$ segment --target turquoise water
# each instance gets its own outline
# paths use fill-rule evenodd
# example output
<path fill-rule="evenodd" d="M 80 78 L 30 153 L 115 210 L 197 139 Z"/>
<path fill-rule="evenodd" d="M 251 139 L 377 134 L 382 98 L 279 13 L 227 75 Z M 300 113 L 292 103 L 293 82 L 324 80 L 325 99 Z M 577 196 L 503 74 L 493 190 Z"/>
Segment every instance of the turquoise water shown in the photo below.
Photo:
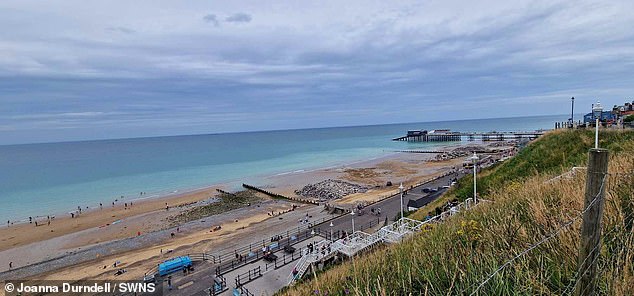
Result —
<path fill-rule="evenodd" d="M 139 197 L 139 191 L 147 192 L 147 196 L 156 196 L 204 187 L 219 183 L 258 183 L 262 176 L 324 167 L 387 155 L 394 150 L 425 148 L 439 144 L 396 142 L 390 139 L 404 135 L 408 129 L 434 129 L 449 128 L 456 131 L 501 131 L 547 129 L 552 128 L 553 122 L 565 120 L 566 115 L 533 117 L 436 122 L 276 131 L 108 140 L 0 146 L 0 221 L 22 219 L 26 217 L 67 212 L 79 206 L 109 205 L 115 198 L 126 195 L 126 200 Z"/>

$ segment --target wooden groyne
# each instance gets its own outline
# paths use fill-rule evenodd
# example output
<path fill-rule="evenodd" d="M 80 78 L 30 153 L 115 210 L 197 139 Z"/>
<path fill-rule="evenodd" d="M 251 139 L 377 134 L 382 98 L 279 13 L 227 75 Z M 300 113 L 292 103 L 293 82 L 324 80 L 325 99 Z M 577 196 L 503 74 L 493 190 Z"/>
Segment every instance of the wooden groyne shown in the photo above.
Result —
<path fill-rule="evenodd" d="M 431 142 L 440 141 L 440 142 L 469 140 L 470 141 L 478 140 L 485 141 L 501 141 L 508 140 L 527 139 L 532 140 L 544 134 L 544 131 L 524 132 L 451 132 L 447 130 L 444 130 L 440 132 L 436 131 L 418 130 L 409 130 L 405 136 L 394 138 L 391 140 L 396 141 L 427 142 Z"/>
<path fill-rule="evenodd" d="M 299 198 L 289 197 L 276 193 L 271 192 L 251 185 L 245 184 L 243 182 L 242 186 L 247 189 L 251 190 L 264 194 L 273 198 L 284 199 L 295 202 L 309 204 L 316 205 L 320 204 L 318 202 L 310 200 L 301 199 Z"/>

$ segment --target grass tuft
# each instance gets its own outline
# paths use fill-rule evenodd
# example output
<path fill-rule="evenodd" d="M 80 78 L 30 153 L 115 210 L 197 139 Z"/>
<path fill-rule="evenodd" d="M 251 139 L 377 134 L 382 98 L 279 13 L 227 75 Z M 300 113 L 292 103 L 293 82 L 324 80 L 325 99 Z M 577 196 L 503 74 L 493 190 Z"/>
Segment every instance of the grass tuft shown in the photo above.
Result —
<path fill-rule="evenodd" d="M 588 148 L 594 143 L 591 131 L 559 131 L 550 133 L 529 145 L 514 158 L 482 172 L 482 196 L 495 202 L 480 204 L 477 208 L 461 213 L 444 223 L 435 225 L 401 243 L 377 249 L 373 252 L 356 258 L 354 263 L 338 265 L 310 280 L 280 292 L 281 295 L 316 295 L 316 291 L 321 295 L 440 295 L 471 294 L 481 282 L 500 266 L 571 219 L 578 216 L 582 209 L 585 186 L 585 172 L 553 183 L 545 182 L 575 166 L 585 166 Z M 634 174 L 634 132 L 606 131 L 601 134 L 601 147 L 610 149 L 611 155 L 604 213 L 602 245 L 598 265 L 599 274 L 597 295 L 634 295 Z M 476 295 L 566 295 L 572 292 L 577 276 L 578 247 L 580 236 L 580 219 L 553 238 L 510 264 L 479 289 Z M 470 180 L 461 180 L 460 187 L 448 193 L 448 199 L 468 197 Z M 437 204 L 412 215 L 424 217 Z"/>

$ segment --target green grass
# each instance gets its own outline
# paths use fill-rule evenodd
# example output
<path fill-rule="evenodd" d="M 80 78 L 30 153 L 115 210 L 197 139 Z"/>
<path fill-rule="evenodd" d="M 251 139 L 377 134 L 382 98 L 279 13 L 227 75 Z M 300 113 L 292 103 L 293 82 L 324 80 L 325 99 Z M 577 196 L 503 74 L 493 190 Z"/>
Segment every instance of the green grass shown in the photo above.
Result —
<path fill-rule="evenodd" d="M 573 131 L 557 131 L 539 139 L 522 150 L 516 156 L 502 164 L 485 171 L 478 178 L 478 190 L 479 194 L 486 196 L 494 189 L 513 182 L 520 182 L 529 177 L 541 174 L 561 173 L 568 170 L 573 166 L 586 166 L 587 150 L 594 146 L 594 133 L 590 130 L 575 130 Z M 622 144 L 634 140 L 634 132 L 602 132 L 600 136 L 600 147 L 609 149 L 613 153 L 620 153 L 624 148 Z M 454 194 L 460 201 L 473 196 L 473 176 L 468 176 L 458 182 Z"/>
<path fill-rule="evenodd" d="M 444 223 L 436 225 L 399 244 L 389 246 L 358 257 L 352 262 L 342 264 L 284 291 L 282 295 L 315 295 L 315 289 L 322 295 L 346 295 L 346 290 L 352 295 L 444 295 L 471 294 L 482 281 L 508 259 L 513 257 L 578 214 L 583 207 L 584 174 L 552 184 L 544 182 L 573 166 L 585 166 L 587 151 L 593 144 L 592 131 L 566 131 L 551 133 L 532 143 L 513 159 L 482 172 L 483 197 L 495 202 L 480 204 L 477 208 L 460 214 Z M 580 225 L 575 223 L 554 238 L 513 262 L 496 275 L 478 291 L 477 295 L 560 295 L 569 292 L 575 283 Z M 634 295 L 634 176 L 630 174 L 614 174 L 609 177 L 603 224 L 604 234 L 599 265 L 599 295 Z M 602 132 L 600 145 L 611 150 L 610 172 L 634 172 L 634 132 Z M 469 180 L 461 180 L 461 186 L 448 193 L 450 198 L 470 196 Z"/>

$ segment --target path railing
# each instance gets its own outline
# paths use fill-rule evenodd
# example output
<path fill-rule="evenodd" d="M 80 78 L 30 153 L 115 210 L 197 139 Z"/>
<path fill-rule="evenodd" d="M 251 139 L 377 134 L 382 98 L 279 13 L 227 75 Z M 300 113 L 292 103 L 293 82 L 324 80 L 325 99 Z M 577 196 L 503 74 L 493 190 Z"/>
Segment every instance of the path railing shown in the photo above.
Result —
<path fill-rule="evenodd" d="M 276 240 L 264 241 L 249 244 L 226 253 L 214 256 L 213 259 L 216 266 L 216 274 L 223 274 L 263 258 L 265 252 L 275 252 L 282 249 L 286 246 L 291 246 L 312 237 L 313 230 L 320 235 L 328 235 L 316 227 L 329 221 L 341 217 L 340 215 L 332 217 L 326 217 L 298 227 L 280 234 L 272 236 Z"/>
<path fill-rule="evenodd" d="M 376 232 L 371 234 L 361 231 L 356 231 L 346 238 L 340 239 L 333 242 L 325 239 L 314 244 L 313 252 L 305 250 L 289 277 L 289 286 L 297 280 L 302 277 L 311 265 L 338 252 L 350 257 L 381 242 L 392 243 L 400 242 L 403 238 L 413 234 L 422 230 L 423 226 L 428 224 L 441 222 L 447 218 L 456 214 L 461 211 L 470 209 L 473 205 L 473 199 L 469 198 L 459 204 L 454 206 L 438 215 L 432 217 L 424 221 L 420 221 L 404 217 L 388 225 L 383 227 Z M 325 246 L 328 252 L 323 252 Z"/>
<path fill-rule="evenodd" d="M 206 292 L 210 295 L 214 296 L 219 295 L 225 291 L 227 290 L 226 280 L 223 276 L 219 275 L 221 276 L 216 276 L 215 280 L 214 278 L 213 286 L 207 289 Z"/>
<path fill-rule="evenodd" d="M 236 288 L 238 288 L 262 276 L 261 267 L 262 266 L 258 266 L 257 268 L 251 269 L 244 273 L 240 274 L 235 278 L 235 282 Z"/>

